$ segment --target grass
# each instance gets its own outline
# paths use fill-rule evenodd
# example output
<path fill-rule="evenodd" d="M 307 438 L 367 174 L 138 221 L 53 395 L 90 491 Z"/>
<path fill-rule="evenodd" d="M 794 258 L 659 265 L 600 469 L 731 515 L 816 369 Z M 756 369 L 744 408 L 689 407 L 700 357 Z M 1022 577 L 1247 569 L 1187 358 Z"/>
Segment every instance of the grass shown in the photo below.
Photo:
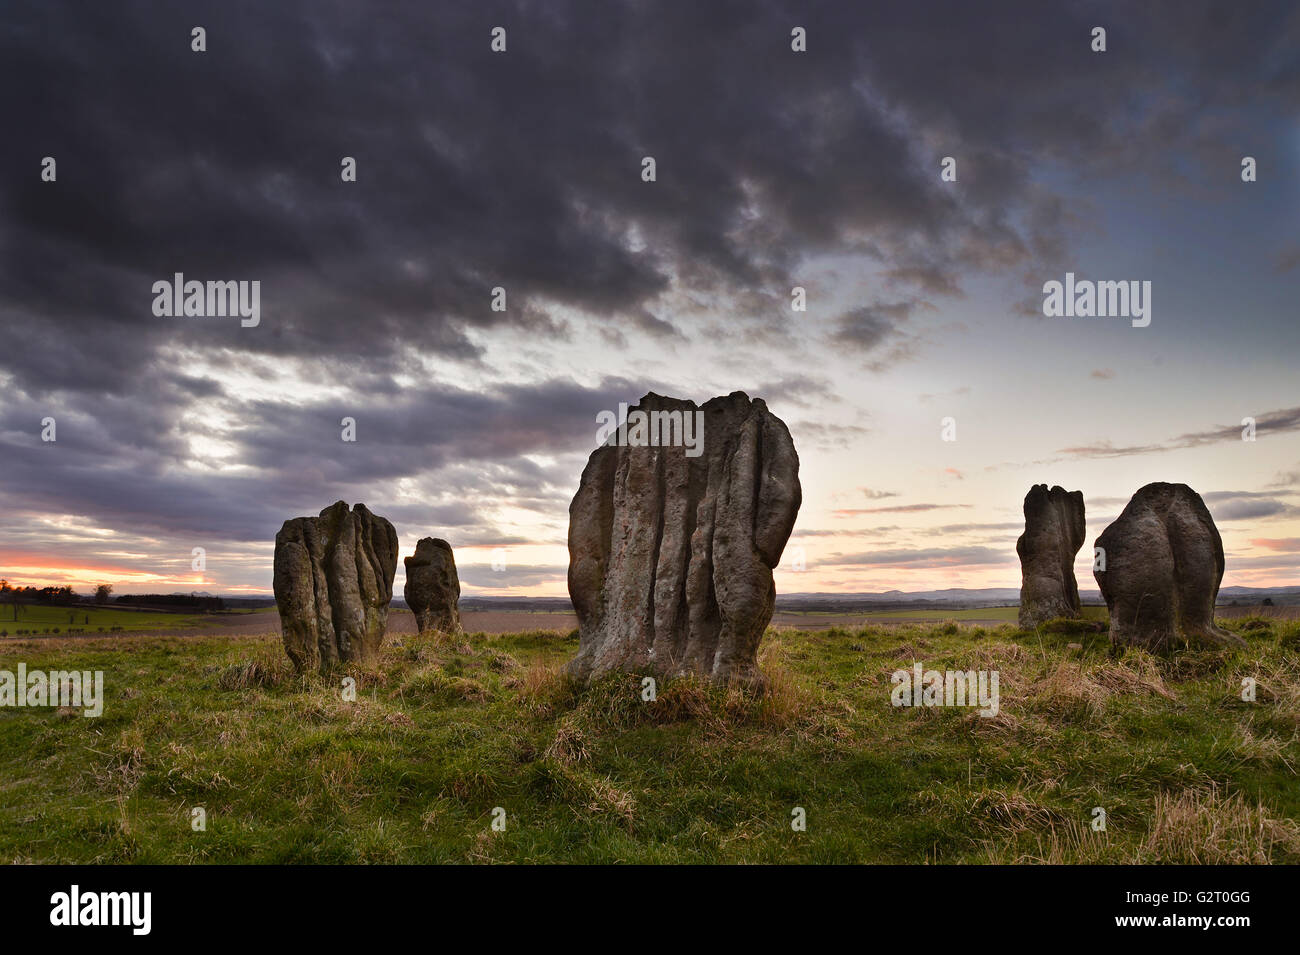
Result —
<path fill-rule="evenodd" d="M 199 626 L 212 620 L 210 615 L 144 611 L 83 605 L 72 607 L 32 604 L 21 604 L 17 621 L 13 620 L 12 605 L 0 605 L 0 630 L 11 636 L 19 635 L 18 631 L 34 632 L 43 635 L 57 628 L 65 634 L 70 628 L 78 633 L 110 632 L 115 627 L 125 631 L 171 630 Z"/>
<path fill-rule="evenodd" d="M 0 642 L 0 668 L 103 669 L 107 698 L 101 718 L 61 717 L 52 710 L 0 709 L 0 861 L 101 863 L 784 862 L 1300 862 L 1300 623 L 1259 618 L 1222 621 L 1247 637 L 1245 649 L 1154 657 L 1137 650 L 1113 655 L 1094 621 L 1060 623 L 1030 631 L 945 624 L 769 631 L 760 656 L 770 689 L 758 697 L 682 679 L 659 684 L 655 702 L 643 702 L 638 677 L 611 677 L 580 693 L 560 673 L 577 646 L 575 635 L 548 631 L 456 638 L 393 636 L 373 665 L 348 671 L 359 687 L 354 703 L 343 700 L 339 681 L 294 676 L 275 637 L 213 636 L 14 641 Z M 997 669 L 1002 702 L 998 717 L 981 719 L 971 709 L 890 707 L 890 674 L 917 660 L 934 669 Z M 1239 698 L 1246 676 L 1257 680 L 1256 703 Z M 794 807 L 806 810 L 807 830 L 791 830 Z M 206 832 L 190 827 L 195 807 L 206 811 Z M 1107 812 L 1104 833 L 1089 825 L 1098 806 Z M 504 833 L 490 826 L 496 806 L 507 813 Z"/>

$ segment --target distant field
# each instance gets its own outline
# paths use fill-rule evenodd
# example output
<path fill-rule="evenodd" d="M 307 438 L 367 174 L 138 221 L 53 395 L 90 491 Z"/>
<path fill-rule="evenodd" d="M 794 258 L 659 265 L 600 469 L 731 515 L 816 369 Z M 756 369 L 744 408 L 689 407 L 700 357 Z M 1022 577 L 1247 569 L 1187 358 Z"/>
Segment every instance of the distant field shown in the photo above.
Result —
<path fill-rule="evenodd" d="M 220 616 L 197 614 L 184 614 L 120 609 L 109 607 L 62 607 L 46 605 L 22 605 L 16 621 L 11 606 L 0 606 L 0 631 L 7 631 L 11 637 L 19 630 L 32 630 L 43 631 L 57 627 L 64 633 L 69 627 L 79 631 L 84 629 L 90 632 L 110 631 L 113 626 L 120 626 L 124 632 L 142 632 L 195 627 L 218 620 Z"/>
<path fill-rule="evenodd" d="M 932 609 L 883 611 L 860 613 L 801 611 L 776 611 L 772 626 L 789 627 L 800 629 L 824 629 L 837 626 L 862 626 L 874 623 L 939 622 L 950 620 L 971 624 L 995 625 L 1003 623 L 1017 623 L 1019 608 L 1012 606 L 954 610 Z M 1107 621 L 1106 607 L 1083 607 L 1083 617 L 1089 620 Z"/>

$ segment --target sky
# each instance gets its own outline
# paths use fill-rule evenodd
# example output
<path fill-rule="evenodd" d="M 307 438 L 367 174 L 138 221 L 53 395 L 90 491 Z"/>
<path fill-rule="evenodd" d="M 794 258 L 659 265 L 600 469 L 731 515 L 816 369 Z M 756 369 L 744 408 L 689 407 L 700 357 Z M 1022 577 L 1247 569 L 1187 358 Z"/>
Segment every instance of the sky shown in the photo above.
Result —
<path fill-rule="evenodd" d="M 786 3 L 768 2 L 84 3 L 11 0 L 0 14 L 0 87 L 6 127 L 0 152 L 0 575 L 14 583 L 137 592 L 270 593 L 274 535 L 285 519 L 358 500 L 396 525 L 403 556 L 425 535 L 452 542 L 465 594 L 565 595 L 567 512 L 603 412 L 652 391 L 699 401 L 743 389 L 787 422 L 800 457 L 803 504 L 776 581 L 779 593 L 1018 587 L 1023 495 L 1036 482 L 1084 491 L 1088 535 L 1075 572 L 1091 588 L 1091 542 L 1146 482 L 1184 482 L 1202 494 L 1225 540 L 1225 586 L 1292 586 L 1300 566 L 1300 7 L 1292 3 Z M 1076 278 L 1151 282 L 1151 320 L 1045 316 L 1043 285 Z M 260 282 L 260 319 L 155 315 L 153 284 L 181 272 L 187 279 Z M 1256 181 L 1242 181 L 1242 157 L 1255 159 Z"/>

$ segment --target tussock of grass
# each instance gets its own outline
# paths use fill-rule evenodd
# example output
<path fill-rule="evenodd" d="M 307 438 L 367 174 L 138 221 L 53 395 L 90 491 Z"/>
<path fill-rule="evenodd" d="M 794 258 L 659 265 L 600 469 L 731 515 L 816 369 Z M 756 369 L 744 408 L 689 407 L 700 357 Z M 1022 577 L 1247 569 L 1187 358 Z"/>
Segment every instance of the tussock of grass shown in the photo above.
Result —
<path fill-rule="evenodd" d="M 634 795 L 615 786 L 609 779 L 548 758 L 544 758 L 532 765 L 530 787 L 541 796 L 563 805 L 576 814 L 583 817 L 608 816 L 624 827 L 630 827 L 636 815 L 637 805 Z"/>
<path fill-rule="evenodd" d="M 545 751 L 544 757 L 555 760 L 563 765 L 574 765 L 590 757 L 586 746 L 586 738 L 581 728 L 572 721 L 562 721 L 557 728 L 556 735 Z"/>
<path fill-rule="evenodd" d="M 1092 662 L 1062 660 L 1030 685 L 1027 702 L 1031 708 L 1054 716 L 1096 719 L 1105 713 L 1112 699 L 1128 700 L 1145 695 L 1154 695 L 1173 702 L 1177 698 L 1166 685 L 1154 660 L 1143 651 L 1130 651 L 1121 661 L 1107 660 Z"/>
<path fill-rule="evenodd" d="M 1015 833 L 1045 828 L 1066 823 L 1068 817 L 1061 811 L 1038 802 L 1023 792 L 1012 790 L 986 790 L 975 793 L 969 801 L 968 811 L 987 819 L 989 823 L 1005 831 Z"/>
<path fill-rule="evenodd" d="M 105 670 L 105 715 L 61 719 L 51 710 L 0 710 L 0 862 L 897 862 L 1050 861 L 1062 862 L 1297 861 L 1296 817 L 1300 814 L 1300 640 L 1291 621 L 1232 621 L 1247 640 L 1247 648 L 1153 656 L 1138 650 L 1111 652 L 1103 636 L 1084 631 L 912 623 L 814 631 L 773 630 L 762 643 L 762 692 L 686 679 L 658 679 L 654 701 L 642 699 L 641 675 L 612 675 L 580 690 L 563 671 L 578 644 L 574 633 L 428 634 L 393 639 L 373 662 L 325 677 L 294 674 L 275 636 L 11 641 L 0 644 L 0 665 Z M 927 669 L 997 670 L 1001 709 L 991 718 L 966 709 L 892 707 L 890 674 L 917 662 Z M 1106 833 L 1088 826 L 1095 805 L 1108 811 Z M 207 810 L 207 832 L 190 830 L 190 810 Z M 807 810 L 807 832 L 790 830 L 791 809 Z M 507 812 L 506 832 L 490 829 L 497 808 Z M 1240 699 L 1245 678 L 1255 680 L 1256 701 Z M 344 676 L 355 680 L 355 699 L 344 698 Z"/>
<path fill-rule="evenodd" d="M 230 691 L 255 688 L 269 689 L 280 685 L 293 677 L 293 670 L 287 659 L 265 652 L 252 659 L 233 664 L 222 670 L 217 680 L 217 686 L 222 690 Z"/>

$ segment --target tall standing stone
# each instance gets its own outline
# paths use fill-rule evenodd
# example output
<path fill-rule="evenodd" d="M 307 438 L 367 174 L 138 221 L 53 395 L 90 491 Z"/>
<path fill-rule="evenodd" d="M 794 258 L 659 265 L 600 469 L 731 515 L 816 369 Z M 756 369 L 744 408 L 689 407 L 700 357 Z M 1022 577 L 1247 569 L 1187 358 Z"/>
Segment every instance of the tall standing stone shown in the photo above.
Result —
<path fill-rule="evenodd" d="M 398 548 L 397 535 L 390 521 L 372 514 L 362 503 L 351 509 L 340 500 L 314 517 L 287 519 L 276 537 L 273 581 L 285 649 L 298 672 L 318 668 L 323 674 L 339 663 L 363 661 L 375 655 L 385 634 Z"/>
<path fill-rule="evenodd" d="M 404 596 L 407 604 L 415 615 L 419 633 L 436 630 L 451 634 L 460 633 L 461 627 L 458 606 L 460 587 L 452 547 L 443 539 L 424 538 L 418 541 L 414 555 L 404 558 L 406 577 Z"/>
<path fill-rule="evenodd" d="M 1082 491 L 1067 492 L 1063 487 L 1038 484 L 1031 487 L 1024 500 L 1025 532 L 1018 538 L 1016 548 L 1022 565 L 1022 582 L 1019 611 L 1020 627 L 1031 628 L 1053 618 L 1080 616 L 1081 606 L 1074 569 L 1075 557 L 1085 538 L 1085 510 Z"/>
<path fill-rule="evenodd" d="M 1214 625 L 1214 609 L 1225 563 L 1221 537 L 1201 497 L 1186 484 L 1154 483 L 1139 489 L 1117 519 L 1094 542 L 1100 550 L 1095 575 L 1110 612 L 1110 636 L 1112 643 L 1134 645 L 1158 652 L 1181 646 L 1245 645 L 1239 637 Z"/>
<path fill-rule="evenodd" d="M 584 684 L 611 671 L 668 675 L 697 674 L 717 681 L 761 685 L 757 648 L 775 607 L 774 574 L 802 503 L 797 454 L 787 426 L 759 400 L 737 392 L 697 405 L 690 401 L 647 394 L 609 442 L 592 452 L 570 507 L 568 587 L 579 622 L 580 649 L 568 669 Z M 665 440 L 675 426 L 681 441 Z"/>

